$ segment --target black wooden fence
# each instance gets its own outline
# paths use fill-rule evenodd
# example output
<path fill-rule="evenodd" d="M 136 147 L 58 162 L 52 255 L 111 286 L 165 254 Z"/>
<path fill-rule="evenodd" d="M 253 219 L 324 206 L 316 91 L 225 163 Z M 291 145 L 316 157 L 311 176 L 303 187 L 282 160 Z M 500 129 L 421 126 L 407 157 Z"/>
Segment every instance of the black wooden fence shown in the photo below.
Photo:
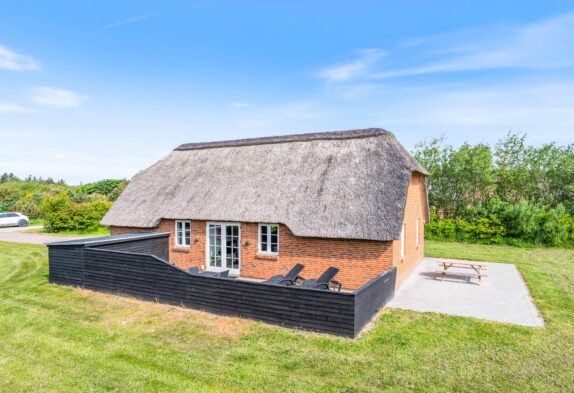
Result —
<path fill-rule="evenodd" d="M 394 296 L 396 270 L 392 269 L 371 281 L 353 293 L 324 291 L 306 288 L 281 286 L 260 282 L 250 282 L 229 278 L 222 278 L 193 275 L 159 257 L 168 251 L 168 234 L 133 234 L 104 238 L 98 241 L 80 241 L 49 244 L 50 268 L 50 281 L 58 284 L 77 285 L 96 290 L 130 295 L 135 297 L 204 310 L 219 314 L 241 316 L 281 325 L 352 337 L 356 337 L 377 311 Z"/>

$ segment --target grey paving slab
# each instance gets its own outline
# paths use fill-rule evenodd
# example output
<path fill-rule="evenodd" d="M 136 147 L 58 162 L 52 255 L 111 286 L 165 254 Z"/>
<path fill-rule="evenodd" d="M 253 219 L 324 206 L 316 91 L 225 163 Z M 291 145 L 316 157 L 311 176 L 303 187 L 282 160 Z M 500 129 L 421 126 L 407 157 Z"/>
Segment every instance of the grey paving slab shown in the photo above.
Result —
<path fill-rule="evenodd" d="M 437 263 L 438 259 L 427 258 L 421 262 L 397 292 L 395 297 L 388 305 L 389 307 L 424 312 L 435 312 L 535 327 L 543 327 L 544 323 L 517 268 L 511 264 L 506 264 L 478 262 L 487 266 L 486 275 L 479 284 L 477 278 L 449 276 L 442 282 L 440 278 L 440 268 Z"/>

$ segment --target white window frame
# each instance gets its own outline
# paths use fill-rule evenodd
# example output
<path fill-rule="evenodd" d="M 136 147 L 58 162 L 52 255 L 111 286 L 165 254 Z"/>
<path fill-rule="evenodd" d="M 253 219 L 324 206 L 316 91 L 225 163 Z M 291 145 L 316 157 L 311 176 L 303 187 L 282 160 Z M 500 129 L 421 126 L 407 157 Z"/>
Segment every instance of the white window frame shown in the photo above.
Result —
<path fill-rule="evenodd" d="M 176 247 L 182 247 L 189 248 L 191 243 L 191 221 L 187 220 L 176 220 L 175 223 L 175 243 L 174 243 Z M 186 238 L 186 225 L 189 226 L 189 238 Z M 178 228 L 178 224 L 181 224 L 181 232 Z"/>
<path fill-rule="evenodd" d="M 241 223 L 237 222 L 223 222 L 208 221 L 206 224 L 206 234 L 205 263 L 205 267 L 206 271 L 220 272 L 222 271 L 229 270 L 230 275 L 235 276 L 240 276 L 241 266 L 241 251 L 242 247 L 241 238 Z M 238 258 L 238 268 L 236 269 L 227 268 L 224 264 L 226 263 L 226 248 L 223 244 L 223 239 L 222 242 L 222 255 L 221 253 L 222 267 L 217 267 L 211 266 L 209 263 L 210 242 L 209 235 L 209 229 L 210 225 L 218 225 L 222 226 L 222 233 L 226 233 L 226 226 L 238 226 L 238 246 L 239 251 Z"/>
<path fill-rule="evenodd" d="M 275 255 L 279 255 L 279 247 L 280 239 L 279 241 L 280 224 L 260 223 L 258 226 L 258 252 L 264 254 Z M 276 225 L 277 229 L 277 251 L 275 252 L 271 251 L 271 227 Z M 264 229 L 266 230 L 267 238 L 268 239 L 267 244 L 267 250 L 263 250 L 262 247 L 261 236 Z"/>
<path fill-rule="evenodd" d="M 416 223 L 416 244 L 417 250 L 420 244 L 419 232 L 420 220 L 421 219 L 417 218 Z"/>
<path fill-rule="evenodd" d="M 405 224 L 403 223 L 400 236 L 400 255 L 402 259 L 405 255 Z"/>

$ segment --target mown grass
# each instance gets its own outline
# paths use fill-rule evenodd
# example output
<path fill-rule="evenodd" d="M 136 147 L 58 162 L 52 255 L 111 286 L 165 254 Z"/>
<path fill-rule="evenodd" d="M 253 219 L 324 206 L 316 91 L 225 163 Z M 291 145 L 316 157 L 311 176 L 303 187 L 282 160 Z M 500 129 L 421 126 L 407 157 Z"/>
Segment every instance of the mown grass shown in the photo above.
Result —
<path fill-rule="evenodd" d="M 34 219 L 30 219 L 29 224 L 31 226 L 44 225 L 44 220 L 41 218 L 36 218 Z"/>
<path fill-rule="evenodd" d="M 47 253 L 45 247 L 0 242 L 0 391 L 138 391 L 244 392 L 248 391 L 357 392 L 404 391 L 427 392 L 556 391 L 569 392 L 574 390 L 574 250 L 522 249 L 512 247 L 427 243 L 428 255 L 515 263 L 522 273 L 548 325 L 545 329 L 528 328 L 436 314 L 386 310 L 370 330 L 356 341 L 274 327 L 238 318 L 219 317 L 191 310 L 49 284 L 47 280 Z"/>
<path fill-rule="evenodd" d="M 67 236 L 110 236 L 110 231 L 109 227 L 103 226 L 99 226 L 95 229 L 89 230 L 75 230 L 55 232 L 49 232 L 43 228 L 36 228 L 28 230 L 25 232 L 34 233 L 38 233 L 58 235 Z"/>

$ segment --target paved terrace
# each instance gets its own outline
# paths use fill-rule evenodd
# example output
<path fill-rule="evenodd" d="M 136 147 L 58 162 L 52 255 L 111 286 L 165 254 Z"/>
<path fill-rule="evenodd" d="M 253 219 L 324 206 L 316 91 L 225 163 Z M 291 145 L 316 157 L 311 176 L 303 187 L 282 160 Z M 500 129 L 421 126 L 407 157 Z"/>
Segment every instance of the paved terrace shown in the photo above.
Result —
<path fill-rule="evenodd" d="M 389 303 L 388 307 L 424 312 L 435 312 L 527 326 L 538 327 L 544 327 L 544 322 L 540 315 L 520 274 L 514 265 L 482 262 L 476 262 L 487 266 L 485 276 L 479 286 L 477 278 L 471 277 L 447 276 L 443 282 L 440 277 L 440 268 L 436 262 L 440 259 L 428 258 L 421 262 L 414 272 L 410 275 L 396 294 L 395 298 Z M 442 258 L 439 261 L 456 261 Z"/>

